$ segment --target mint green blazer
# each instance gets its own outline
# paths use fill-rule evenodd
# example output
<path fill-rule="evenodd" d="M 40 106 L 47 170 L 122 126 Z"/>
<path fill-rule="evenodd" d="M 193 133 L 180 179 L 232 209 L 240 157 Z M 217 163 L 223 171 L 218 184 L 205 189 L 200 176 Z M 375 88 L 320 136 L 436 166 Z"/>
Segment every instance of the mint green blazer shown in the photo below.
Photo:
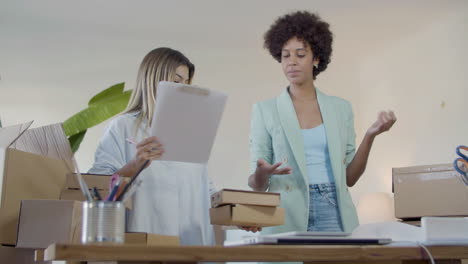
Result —
<path fill-rule="evenodd" d="M 254 104 L 252 113 L 250 139 L 251 169 L 253 174 L 256 168 L 257 160 L 261 158 L 272 164 L 287 159 L 287 163 L 292 169 L 292 175 L 273 175 L 270 179 L 269 191 L 281 193 L 281 207 L 285 208 L 285 224 L 280 226 L 265 228 L 264 233 L 276 233 L 292 231 L 307 231 L 309 215 L 309 203 L 308 176 L 306 164 L 303 137 L 296 113 L 291 99 L 287 89 L 281 95 L 275 98 Z M 343 99 L 325 94 L 317 90 L 317 98 L 326 132 L 329 153 L 337 191 L 337 198 L 343 226 L 345 232 L 351 232 L 358 224 L 356 210 L 346 184 L 346 168 L 354 158 L 355 152 L 355 137 L 353 112 L 349 102 Z"/>

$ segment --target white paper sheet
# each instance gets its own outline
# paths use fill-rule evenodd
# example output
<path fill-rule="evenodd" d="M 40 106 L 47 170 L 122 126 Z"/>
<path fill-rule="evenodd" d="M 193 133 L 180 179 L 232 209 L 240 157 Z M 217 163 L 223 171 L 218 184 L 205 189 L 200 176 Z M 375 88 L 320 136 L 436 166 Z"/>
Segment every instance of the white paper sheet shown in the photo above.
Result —
<path fill-rule="evenodd" d="M 227 99 L 227 95 L 223 93 L 195 86 L 169 82 L 159 82 L 157 90 L 157 95 L 154 114 L 152 122 L 151 134 L 158 137 L 163 146 L 165 151 L 161 160 L 186 162 L 197 163 L 207 163 L 210 155 L 213 144 Z"/>

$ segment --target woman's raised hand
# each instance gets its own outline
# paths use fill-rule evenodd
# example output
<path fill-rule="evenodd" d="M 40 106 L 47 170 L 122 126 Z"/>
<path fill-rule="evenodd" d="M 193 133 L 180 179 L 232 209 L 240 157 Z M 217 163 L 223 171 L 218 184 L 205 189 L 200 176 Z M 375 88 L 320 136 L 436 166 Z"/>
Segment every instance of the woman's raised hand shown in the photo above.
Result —
<path fill-rule="evenodd" d="M 374 137 L 390 129 L 396 121 L 397 119 L 393 111 L 381 111 L 378 116 L 378 118 L 372 125 L 368 130 L 367 133 L 370 136 Z"/>

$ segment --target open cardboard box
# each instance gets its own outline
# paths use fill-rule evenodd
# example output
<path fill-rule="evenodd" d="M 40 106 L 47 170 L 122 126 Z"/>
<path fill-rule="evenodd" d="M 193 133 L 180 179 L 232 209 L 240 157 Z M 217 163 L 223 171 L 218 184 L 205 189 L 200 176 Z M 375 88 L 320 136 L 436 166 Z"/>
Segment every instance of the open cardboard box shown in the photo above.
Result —
<path fill-rule="evenodd" d="M 459 174 L 454 169 L 452 164 L 440 164 L 434 165 L 417 166 L 401 168 L 394 168 L 392 169 L 395 210 L 395 217 L 402 219 L 419 218 L 423 216 L 468 216 L 468 188 L 459 177 Z"/>
<path fill-rule="evenodd" d="M 1 128 L 0 131 L 0 244 L 15 245 L 17 238 L 17 230 L 20 207 L 21 200 L 30 199 L 58 199 L 65 182 L 65 176 L 75 170 L 71 162 L 72 152 L 67 139 L 60 124 L 51 125 L 27 130 L 33 121 L 24 124 Z"/>

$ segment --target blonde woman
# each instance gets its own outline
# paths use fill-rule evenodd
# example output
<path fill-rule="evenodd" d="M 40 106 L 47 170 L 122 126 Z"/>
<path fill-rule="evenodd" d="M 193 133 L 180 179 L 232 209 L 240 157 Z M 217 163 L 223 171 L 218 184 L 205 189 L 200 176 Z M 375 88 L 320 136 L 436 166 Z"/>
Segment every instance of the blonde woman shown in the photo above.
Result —
<path fill-rule="evenodd" d="M 141 63 L 137 77 L 137 83 L 125 112 L 112 120 L 108 126 L 95 154 L 95 161 L 89 173 L 115 174 L 133 176 L 147 160 L 151 161 L 138 177 L 143 181 L 134 197 L 134 207 L 127 219 L 127 230 L 134 232 L 144 232 L 179 236 L 182 244 L 187 245 L 207 245 L 214 244 L 213 228 L 209 223 L 209 196 L 214 190 L 208 177 L 206 165 L 178 162 L 162 161 L 158 160 L 164 153 L 164 148 L 157 138 L 149 136 L 149 128 L 152 120 L 157 88 L 157 84 L 161 81 L 169 81 L 190 84 L 193 77 L 195 68 L 188 58 L 178 51 L 168 48 L 157 48 L 148 53 Z M 128 143 L 127 138 L 139 142 L 136 146 Z"/>

